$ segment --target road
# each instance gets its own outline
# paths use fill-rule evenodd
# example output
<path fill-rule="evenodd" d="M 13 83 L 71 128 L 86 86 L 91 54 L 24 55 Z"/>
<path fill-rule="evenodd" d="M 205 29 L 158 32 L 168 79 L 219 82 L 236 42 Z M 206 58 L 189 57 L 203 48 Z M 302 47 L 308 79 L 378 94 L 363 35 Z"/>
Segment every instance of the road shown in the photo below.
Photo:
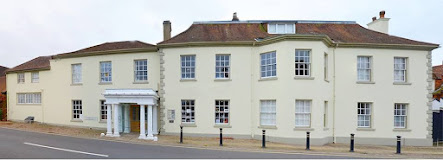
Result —
<path fill-rule="evenodd" d="M 62 136 L 40 133 L 21 131 L 3 128 L 0 128 L 0 158 L 38 158 L 42 159 L 59 158 L 69 158 L 73 159 L 82 158 L 184 158 L 207 159 L 246 158 L 263 159 L 276 158 L 283 159 L 292 158 L 296 159 L 300 158 L 305 159 L 321 159 L 325 158 L 332 159 L 336 158 L 343 159 L 356 157 L 349 157 L 326 155 L 300 154 L 267 153 L 259 152 L 252 152 L 230 151 L 203 149 L 177 147 L 154 145 L 145 145 L 125 143 L 101 140 L 87 139 Z"/>

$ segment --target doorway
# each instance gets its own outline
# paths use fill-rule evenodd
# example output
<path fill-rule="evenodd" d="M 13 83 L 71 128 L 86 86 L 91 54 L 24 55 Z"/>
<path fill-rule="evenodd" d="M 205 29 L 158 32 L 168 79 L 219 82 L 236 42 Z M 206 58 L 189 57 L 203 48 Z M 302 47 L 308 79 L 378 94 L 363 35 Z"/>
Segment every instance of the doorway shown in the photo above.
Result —
<path fill-rule="evenodd" d="M 131 128 L 131 132 L 140 132 L 140 106 L 138 105 L 131 105 L 130 108 L 130 120 L 131 120 L 130 124 Z M 147 128 L 147 110 L 145 107 L 145 128 Z"/>

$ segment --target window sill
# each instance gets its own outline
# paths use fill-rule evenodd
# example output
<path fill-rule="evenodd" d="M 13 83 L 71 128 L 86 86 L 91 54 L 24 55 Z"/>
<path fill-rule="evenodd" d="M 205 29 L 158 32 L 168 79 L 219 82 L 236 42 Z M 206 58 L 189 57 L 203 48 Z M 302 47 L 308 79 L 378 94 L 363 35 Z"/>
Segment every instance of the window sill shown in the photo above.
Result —
<path fill-rule="evenodd" d="M 275 80 L 279 79 L 276 77 L 263 77 L 258 80 L 259 81 L 264 81 Z"/>
<path fill-rule="evenodd" d="M 106 118 L 104 121 L 103 119 L 98 122 L 100 123 L 107 123 L 107 122 Z"/>
<path fill-rule="evenodd" d="M 403 128 L 394 128 L 393 131 L 396 132 L 411 132 L 411 129 Z"/>
<path fill-rule="evenodd" d="M 99 82 L 98 85 L 112 85 L 112 82 Z"/>
<path fill-rule="evenodd" d="M 375 129 L 373 128 L 358 128 L 355 130 L 360 131 L 375 131 Z"/>
<path fill-rule="evenodd" d="M 371 81 L 358 81 L 355 83 L 360 84 L 375 84 L 375 82 Z"/>
<path fill-rule="evenodd" d="M 82 86 L 84 84 L 80 83 L 72 83 L 71 86 Z"/>
<path fill-rule="evenodd" d="M 215 123 L 214 128 L 231 128 L 233 127 L 228 124 L 216 124 Z"/>
<path fill-rule="evenodd" d="M 329 83 L 330 81 L 328 79 L 324 79 L 325 82 Z"/>
<path fill-rule="evenodd" d="M 186 127 L 196 127 L 198 126 L 194 123 L 181 123 L 181 125 L 179 126 Z"/>
<path fill-rule="evenodd" d="M 323 131 L 328 131 L 330 129 L 328 128 L 323 128 Z"/>
<path fill-rule="evenodd" d="M 296 127 L 292 130 L 297 131 L 314 131 L 314 128 L 298 127 Z"/>
<path fill-rule="evenodd" d="M 197 81 L 195 78 L 193 79 L 180 79 L 180 82 L 188 82 Z"/>
<path fill-rule="evenodd" d="M 258 128 L 265 129 L 277 129 L 277 127 L 275 126 L 261 125 L 259 126 L 258 127 Z"/>
<path fill-rule="evenodd" d="M 133 82 L 133 84 L 149 84 L 149 82 L 147 81 L 140 81 L 136 82 Z"/>
<path fill-rule="evenodd" d="M 407 82 L 393 82 L 393 85 L 411 85 L 411 83 Z"/>
<path fill-rule="evenodd" d="M 297 80 L 314 80 L 314 77 L 306 76 L 295 76 L 294 79 Z"/>
<path fill-rule="evenodd" d="M 71 119 L 70 123 L 71 122 L 84 122 L 80 119 Z"/>
<path fill-rule="evenodd" d="M 226 79 L 219 78 L 218 80 L 217 78 L 213 80 L 216 82 L 221 82 L 232 81 L 230 78 Z"/>

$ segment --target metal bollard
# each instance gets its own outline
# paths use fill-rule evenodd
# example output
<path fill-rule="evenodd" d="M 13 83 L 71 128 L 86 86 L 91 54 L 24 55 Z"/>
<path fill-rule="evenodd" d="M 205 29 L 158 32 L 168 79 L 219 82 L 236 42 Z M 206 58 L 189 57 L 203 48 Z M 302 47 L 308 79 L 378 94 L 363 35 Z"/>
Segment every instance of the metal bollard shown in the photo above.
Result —
<path fill-rule="evenodd" d="M 401 154 L 401 136 L 397 136 L 397 149 L 396 154 Z"/>
<path fill-rule="evenodd" d="M 262 148 L 266 148 L 265 134 L 266 131 L 264 130 L 262 130 Z"/>
<path fill-rule="evenodd" d="M 350 146 L 350 152 L 354 152 L 354 135 L 356 134 L 349 134 L 351 135 Z"/>
<path fill-rule="evenodd" d="M 306 132 L 307 136 L 306 134 L 307 137 L 306 138 L 306 150 L 310 150 L 310 132 Z"/>
<path fill-rule="evenodd" d="M 183 126 L 180 126 L 180 143 L 183 143 Z"/>
<path fill-rule="evenodd" d="M 223 146 L 223 139 L 222 132 L 222 128 L 220 128 L 220 144 L 218 145 Z"/>

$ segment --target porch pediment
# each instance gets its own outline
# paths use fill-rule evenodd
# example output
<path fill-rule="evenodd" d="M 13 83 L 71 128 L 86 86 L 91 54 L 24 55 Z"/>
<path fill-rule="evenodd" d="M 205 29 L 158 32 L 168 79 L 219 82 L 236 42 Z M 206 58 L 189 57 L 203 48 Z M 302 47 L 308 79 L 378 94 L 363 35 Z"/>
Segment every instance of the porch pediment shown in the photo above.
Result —
<path fill-rule="evenodd" d="M 135 103 L 141 105 L 156 105 L 157 103 L 158 96 L 156 92 L 154 90 L 150 89 L 106 89 L 104 93 L 103 94 L 106 100 L 105 104 L 110 104 L 131 103 Z"/>

